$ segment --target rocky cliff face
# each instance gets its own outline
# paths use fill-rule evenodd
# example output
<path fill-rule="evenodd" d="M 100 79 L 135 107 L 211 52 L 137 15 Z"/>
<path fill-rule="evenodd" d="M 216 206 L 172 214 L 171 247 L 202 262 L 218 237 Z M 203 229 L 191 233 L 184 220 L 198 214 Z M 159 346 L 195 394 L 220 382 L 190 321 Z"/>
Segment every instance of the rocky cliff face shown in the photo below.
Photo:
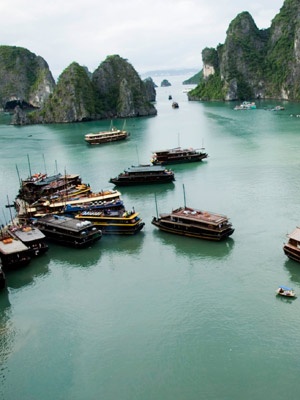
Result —
<path fill-rule="evenodd" d="M 89 80 L 88 72 L 85 68 L 74 62 L 67 68 L 63 72 L 59 78 L 55 89 L 53 93 L 46 101 L 43 107 L 39 110 L 26 114 L 26 119 L 20 109 L 16 109 L 13 119 L 13 124 L 22 124 L 26 123 L 30 124 L 39 123 L 55 123 L 80 122 L 90 120 L 96 118 L 95 111 L 94 91 L 90 78 Z"/>
<path fill-rule="evenodd" d="M 241 100 L 257 98 L 269 98 L 299 100 L 300 96 L 300 3 L 296 0 L 285 0 L 284 4 L 279 13 L 273 20 L 270 28 L 259 30 L 250 14 L 246 12 L 239 14 L 229 25 L 225 42 L 216 49 L 204 49 L 202 53 L 203 67 L 203 77 L 197 88 L 188 94 L 190 100 L 202 99 L 209 100 L 215 99 L 228 100 Z"/>
<path fill-rule="evenodd" d="M 38 56 L 24 48 L 9 46 L 0 46 L 0 108 L 6 110 L 10 110 L 14 109 L 16 105 L 20 105 L 24 108 L 37 108 L 41 107 L 49 96 L 53 91 L 55 86 L 55 82 L 46 62 L 42 57 Z"/>
<path fill-rule="evenodd" d="M 157 111 L 150 101 L 149 94 L 144 83 L 131 65 L 119 56 L 109 56 L 96 70 L 92 75 L 87 69 L 74 62 L 62 73 L 54 90 L 52 95 L 46 100 L 43 106 L 40 110 L 25 114 L 20 108 L 16 109 L 12 124 L 18 124 L 51 123 L 57 123 L 80 122 L 90 120 L 94 120 L 117 117 L 122 118 L 156 115 Z"/>
<path fill-rule="evenodd" d="M 107 117 L 113 116 L 122 118 L 143 116 L 156 115 L 157 111 L 150 101 L 146 90 L 146 86 L 130 63 L 126 60 L 117 55 L 112 56 L 108 56 L 104 62 L 102 62 L 92 75 L 92 82 L 95 89 L 97 100 L 101 106 L 103 111 L 108 114 Z"/>
<path fill-rule="evenodd" d="M 145 79 L 144 78 L 144 82 L 143 80 L 145 86 L 147 98 L 149 102 L 155 102 L 156 100 L 156 89 L 157 85 L 156 85 L 151 77 L 149 77 Z"/>

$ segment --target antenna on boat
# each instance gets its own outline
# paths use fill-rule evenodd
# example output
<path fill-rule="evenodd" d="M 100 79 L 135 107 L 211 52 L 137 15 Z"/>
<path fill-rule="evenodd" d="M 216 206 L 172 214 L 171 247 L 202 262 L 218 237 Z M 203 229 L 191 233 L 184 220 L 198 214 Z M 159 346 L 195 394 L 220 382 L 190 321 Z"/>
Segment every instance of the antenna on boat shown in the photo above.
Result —
<path fill-rule="evenodd" d="M 136 144 L 136 149 L 137 157 L 138 165 L 140 165 L 139 157 L 137 145 Z"/>
<path fill-rule="evenodd" d="M 43 153 L 43 159 L 44 163 L 45 173 L 47 174 L 46 164 L 45 161 L 45 157 Z"/>
<path fill-rule="evenodd" d="M 184 202 L 184 206 L 186 209 L 186 200 L 185 187 L 183 183 L 183 188 Z"/>
<path fill-rule="evenodd" d="M 5 226 L 7 226 L 8 225 L 4 212 L 2 208 L 3 217 L 4 217 Z"/>
<path fill-rule="evenodd" d="M 32 175 L 30 163 L 29 156 L 27 153 L 27 155 L 29 169 L 30 176 L 29 174 L 30 178 Z"/>
<path fill-rule="evenodd" d="M 57 164 L 57 160 L 55 160 L 55 172 L 57 175 L 58 171 Z"/>
<path fill-rule="evenodd" d="M 158 211 L 157 202 L 156 193 L 154 193 L 155 200 L 156 212 L 157 220 L 158 218 Z"/>
<path fill-rule="evenodd" d="M 20 186 L 22 182 L 20 176 L 19 171 L 17 165 L 16 166 L 17 173 L 18 177 Z"/>
<path fill-rule="evenodd" d="M 201 150 L 204 150 L 205 149 L 204 144 L 204 139 L 202 139 L 202 145 Z"/>
<path fill-rule="evenodd" d="M 9 209 L 11 221 L 11 223 L 13 223 L 13 219 L 12 215 L 11 208 L 8 195 L 7 196 L 7 206 Z"/>

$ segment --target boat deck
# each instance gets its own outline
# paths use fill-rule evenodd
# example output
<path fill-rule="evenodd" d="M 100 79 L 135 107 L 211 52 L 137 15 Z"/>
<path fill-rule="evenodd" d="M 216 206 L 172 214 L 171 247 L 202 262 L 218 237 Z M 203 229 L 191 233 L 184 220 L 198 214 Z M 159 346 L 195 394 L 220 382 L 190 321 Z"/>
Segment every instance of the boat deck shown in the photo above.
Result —
<path fill-rule="evenodd" d="M 298 226 L 293 232 L 287 235 L 289 239 L 295 240 L 296 241 L 300 243 L 300 229 Z"/>
<path fill-rule="evenodd" d="M 63 230 L 75 231 L 77 232 L 81 230 L 85 227 L 93 226 L 92 225 L 90 221 L 85 221 L 79 222 L 79 221 L 75 219 L 62 216 L 57 216 L 53 215 L 55 216 L 47 216 L 39 220 L 40 225 L 50 226 L 54 228 L 60 228 Z"/>
<path fill-rule="evenodd" d="M 203 211 L 186 207 L 181 207 L 171 212 L 171 218 L 177 217 L 186 219 L 213 224 L 220 224 L 229 220 L 227 217 L 223 215 L 210 212 L 206 211 Z"/>
<path fill-rule="evenodd" d="M 27 246 L 22 243 L 21 241 L 12 239 L 11 240 L 7 239 L 7 241 L 5 244 L 5 240 L 0 240 L 0 252 L 5 255 L 11 254 L 28 250 Z"/>
<path fill-rule="evenodd" d="M 40 240 L 45 238 L 45 236 L 40 230 L 33 227 L 25 227 L 23 228 L 12 228 L 11 227 L 10 232 L 18 238 L 23 242 L 28 242 L 33 241 Z"/>
<path fill-rule="evenodd" d="M 158 165 L 141 165 L 137 166 L 132 166 L 126 169 L 125 172 L 130 174 L 133 173 L 142 173 L 146 174 L 154 172 L 155 173 L 161 172 L 161 173 L 166 171 L 166 168 L 162 166 Z"/>

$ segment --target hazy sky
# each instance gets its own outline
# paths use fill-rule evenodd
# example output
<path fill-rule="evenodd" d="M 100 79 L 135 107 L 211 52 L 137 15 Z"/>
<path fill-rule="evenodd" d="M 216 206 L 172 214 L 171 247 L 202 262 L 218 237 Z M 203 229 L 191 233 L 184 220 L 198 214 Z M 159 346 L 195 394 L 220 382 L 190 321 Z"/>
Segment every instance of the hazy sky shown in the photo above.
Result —
<path fill-rule="evenodd" d="M 282 6 L 285 0 L 253 0 L 246 2 L 238 0 L 103 0 L 2 0 L 0 4 L 0 44 L 23 47 L 44 58 L 56 79 L 64 69 L 74 61 L 87 66 L 92 73 L 108 55 L 117 54 L 129 61 L 139 74 L 143 74 L 147 71 L 161 69 L 193 68 L 202 69 L 201 51 L 206 47 L 215 47 L 220 43 L 224 43 L 229 23 L 242 11 L 249 11 L 259 29 L 270 27 L 271 22 Z"/>

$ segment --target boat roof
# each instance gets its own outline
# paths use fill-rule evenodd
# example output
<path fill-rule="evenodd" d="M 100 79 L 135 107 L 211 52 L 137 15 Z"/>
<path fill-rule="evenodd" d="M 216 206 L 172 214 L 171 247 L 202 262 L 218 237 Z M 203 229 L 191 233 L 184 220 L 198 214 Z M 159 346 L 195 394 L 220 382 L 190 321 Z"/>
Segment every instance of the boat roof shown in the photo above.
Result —
<path fill-rule="evenodd" d="M 46 216 L 41 218 L 40 220 L 41 224 L 46 224 L 54 226 L 59 226 L 76 232 L 88 226 L 90 226 L 93 224 L 89 221 L 85 221 L 79 222 L 76 219 L 69 217 L 54 215 L 48 215 Z"/>
<path fill-rule="evenodd" d="M 198 151 L 198 149 L 195 149 L 191 147 L 189 148 L 176 147 L 178 148 L 173 148 L 161 150 L 157 150 L 153 152 L 156 153 L 170 153 L 187 152 L 191 152 Z"/>
<path fill-rule="evenodd" d="M 151 171 L 155 172 L 164 171 L 166 168 L 164 166 L 156 165 L 140 165 L 136 166 L 133 166 L 129 167 L 124 171 L 127 172 L 151 172 Z"/>
<path fill-rule="evenodd" d="M 119 134 L 126 134 L 127 132 L 127 131 L 116 129 L 108 131 L 103 131 L 96 133 L 89 133 L 85 135 L 85 138 L 101 137 L 102 135 L 103 137 L 107 136 Z"/>
<path fill-rule="evenodd" d="M 0 242 L 0 251 L 1 253 L 6 255 L 24 251 L 28 250 L 27 246 L 25 245 L 19 240 L 12 239 L 9 243 L 4 243 L 1 239 Z"/>
<path fill-rule="evenodd" d="M 293 239 L 300 242 L 300 228 L 298 227 L 296 228 L 295 229 L 295 230 L 289 234 L 288 235 L 289 238 L 292 239 Z"/>
<path fill-rule="evenodd" d="M 15 235 L 18 238 L 23 242 L 29 242 L 37 240 L 40 240 L 45 238 L 45 236 L 38 228 L 34 227 L 28 227 L 24 228 L 19 228 L 14 230 L 12 227 L 10 230 L 14 236 Z"/>
<path fill-rule="evenodd" d="M 181 217 L 188 219 L 202 221 L 206 223 L 215 224 L 219 224 L 223 222 L 228 220 L 228 218 L 224 215 L 219 214 L 211 212 L 199 210 L 187 207 L 181 207 L 175 210 L 172 210 L 171 214 L 172 216 Z"/>
<path fill-rule="evenodd" d="M 55 207 L 62 207 L 68 205 L 66 204 L 75 205 L 83 204 L 91 202 L 107 200 L 108 199 L 113 199 L 121 197 L 121 193 L 117 191 L 112 190 L 108 191 L 107 191 L 99 193 L 93 193 L 89 196 L 85 197 L 81 197 L 74 199 L 69 199 L 62 202 L 55 202 L 51 203 L 47 201 L 43 204 L 44 206 Z"/>
<path fill-rule="evenodd" d="M 292 288 L 281 285 L 281 286 L 278 287 L 281 288 L 285 290 L 290 290 L 288 291 L 294 290 Z"/>

